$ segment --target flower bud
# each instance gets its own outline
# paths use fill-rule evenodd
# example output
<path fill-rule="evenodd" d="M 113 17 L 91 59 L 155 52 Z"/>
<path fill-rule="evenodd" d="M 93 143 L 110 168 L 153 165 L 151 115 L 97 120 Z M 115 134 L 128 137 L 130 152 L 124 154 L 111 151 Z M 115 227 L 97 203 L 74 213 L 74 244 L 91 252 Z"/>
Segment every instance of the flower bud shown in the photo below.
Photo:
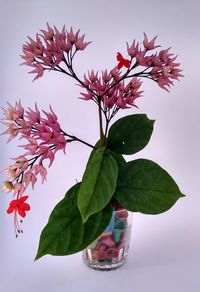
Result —
<path fill-rule="evenodd" d="M 2 191 L 5 192 L 9 193 L 10 192 L 15 189 L 14 188 L 14 187 L 12 182 L 10 181 L 5 181 L 3 184 Z"/>

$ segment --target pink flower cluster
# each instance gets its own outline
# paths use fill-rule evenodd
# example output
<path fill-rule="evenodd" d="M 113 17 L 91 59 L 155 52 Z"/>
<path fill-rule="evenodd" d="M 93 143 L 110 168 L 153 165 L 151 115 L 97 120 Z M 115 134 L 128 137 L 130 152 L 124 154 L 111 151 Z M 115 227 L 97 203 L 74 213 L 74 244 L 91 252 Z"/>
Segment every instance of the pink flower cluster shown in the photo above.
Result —
<path fill-rule="evenodd" d="M 170 86 L 173 85 L 173 80 L 178 80 L 181 76 L 179 66 L 180 64 L 175 62 L 176 57 L 167 50 L 153 51 L 161 46 L 155 44 L 156 36 L 152 40 L 148 40 L 147 36 L 144 32 L 144 39 L 142 45 L 134 40 L 130 46 L 127 42 L 127 52 L 130 59 L 125 59 L 119 51 L 117 57 L 118 64 L 111 71 L 103 71 L 100 78 L 97 72 L 92 71 L 88 73 L 88 76 L 84 75 L 84 80 L 79 79 L 73 68 L 73 60 L 75 53 L 79 50 L 84 50 L 90 42 L 84 42 L 84 35 L 80 36 L 78 31 L 74 33 L 72 27 L 68 33 L 64 27 L 60 32 L 55 26 L 53 28 L 47 24 L 47 30 L 41 30 L 41 34 L 37 34 L 35 41 L 29 37 L 29 41 L 23 47 L 23 53 L 22 58 L 26 61 L 23 63 L 34 68 L 30 73 L 36 73 L 34 80 L 42 76 L 45 69 L 61 72 L 75 79 L 86 91 L 81 94 L 83 100 L 94 100 L 97 104 L 101 104 L 101 108 L 105 114 L 112 109 L 111 117 L 119 109 L 125 109 L 135 105 L 135 99 L 141 96 L 142 91 L 139 91 L 141 84 L 140 78 L 147 78 L 153 80 L 163 89 L 169 91 Z M 125 84 L 125 79 L 131 78 L 131 81 Z M 126 68 L 125 74 L 119 70 Z"/>
<path fill-rule="evenodd" d="M 21 139 L 27 140 L 25 145 L 20 145 L 26 152 L 16 158 L 13 158 L 14 164 L 10 165 L 5 171 L 7 174 L 7 178 L 3 185 L 3 191 L 8 192 L 13 192 L 17 197 L 17 201 L 21 198 L 27 187 L 31 184 L 33 189 L 37 180 L 37 176 L 40 175 L 43 183 L 46 179 L 47 171 L 43 163 L 47 158 L 50 162 L 49 167 L 53 162 L 56 153 L 59 149 L 65 151 L 67 140 L 65 139 L 65 135 L 62 131 L 58 122 L 57 117 L 50 106 L 50 112 L 43 111 L 44 117 L 42 117 L 42 113 L 38 109 L 36 104 L 34 110 L 30 108 L 25 113 L 25 111 L 20 102 L 16 102 L 15 106 L 8 104 L 8 109 L 3 109 L 4 113 L 3 124 L 8 128 L 1 134 L 8 134 L 9 136 L 8 142 L 19 135 Z"/>
<path fill-rule="evenodd" d="M 139 66 L 146 67 L 145 69 L 138 73 L 136 73 L 136 77 L 137 76 L 145 77 L 153 80 L 163 89 L 169 91 L 170 86 L 174 84 L 172 80 L 179 80 L 179 76 L 180 77 L 184 76 L 179 73 L 182 71 L 179 67 L 180 64 L 175 62 L 176 56 L 169 52 L 170 48 L 153 53 L 151 51 L 161 46 L 155 44 L 156 36 L 150 42 L 144 32 L 143 46 L 139 46 L 139 43 L 134 40 L 130 46 L 127 42 L 127 53 L 131 58 L 132 64 L 135 59 L 135 62 L 129 70 L 135 69 Z"/>
<path fill-rule="evenodd" d="M 129 83 L 125 84 L 124 80 L 120 82 L 121 74 L 118 69 L 115 68 L 109 72 L 107 70 L 103 71 L 101 77 L 98 76 L 98 72 L 94 73 L 93 69 L 89 74 L 88 72 L 88 78 L 85 74 L 84 79 L 84 85 L 86 88 L 87 93 L 81 93 L 84 100 L 88 100 L 93 99 L 97 103 L 99 103 L 99 98 L 103 103 L 103 110 L 106 112 L 115 106 L 116 109 L 123 109 L 127 108 L 131 106 L 135 106 L 136 107 L 135 103 L 135 99 L 141 95 L 142 91 L 138 91 L 142 83 L 137 77 L 133 77 Z"/>
<path fill-rule="evenodd" d="M 80 36 L 78 31 L 74 33 L 72 27 L 68 33 L 66 30 L 64 25 L 61 32 L 54 26 L 52 29 L 47 23 L 47 30 L 41 30 L 41 33 L 36 35 L 36 39 L 34 40 L 28 36 L 29 42 L 23 45 L 23 51 L 24 55 L 20 56 L 26 61 L 22 64 L 25 64 L 34 68 L 30 73 L 37 74 L 34 80 L 39 78 L 43 76 L 44 70 L 49 70 L 53 69 L 57 71 L 62 71 L 60 64 L 62 61 L 66 64 L 70 73 L 72 65 L 72 61 L 74 56 L 76 52 L 80 50 L 84 50 L 90 42 L 84 42 L 84 35 Z"/>
<path fill-rule="evenodd" d="M 61 129 L 56 116 L 51 107 L 49 113 L 43 111 L 45 116 L 43 118 L 36 104 L 34 110 L 30 108 L 25 112 L 20 102 L 16 102 L 15 107 L 8 103 L 8 108 L 4 109 L 4 119 L 7 122 L 3 122 L 7 129 L 7 130 L 1 134 L 8 134 L 9 136 L 8 142 L 19 135 L 22 138 L 26 140 L 27 144 L 19 146 L 26 150 L 25 154 L 13 159 L 15 163 L 7 168 L 6 171 L 9 179 L 4 184 L 3 191 L 13 191 L 15 195 L 22 195 L 30 183 L 34 186 L 37 180 L 37 175 L 40 174 L 43 183 L 46 178 L 47 171 L 43 164 L 43 160 L 49 159 L 50 162 L 49 167 L 53 162 L 56 153 L 59 149 L 65 151 L 67 141 Z"/>

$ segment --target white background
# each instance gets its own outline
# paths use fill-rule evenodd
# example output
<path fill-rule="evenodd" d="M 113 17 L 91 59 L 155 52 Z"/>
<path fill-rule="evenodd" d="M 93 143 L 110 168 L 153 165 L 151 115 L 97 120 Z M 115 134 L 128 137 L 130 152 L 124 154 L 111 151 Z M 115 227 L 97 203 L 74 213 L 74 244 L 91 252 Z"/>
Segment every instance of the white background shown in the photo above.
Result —
<path fill-rule="evenodd" d="M 168 1 L 155 0 L 149 1 L 79 0 L 67 1 L 37 0 L 33 1 L 21 0 L 0 0 L 0 7 L 0 78 L 0 105 L 6 107 L 6 100 L 12 103 L 20 98 L 24 106 L 33 106 L 36 100 L 40 109 L 47 109 L 50 103 L 58 116 L 61 124 L 66 130 L 94 144 L 98 138 L 98 129 L 97 110 L 94 104 L 79 100 L 79 88 L 65 76 L 51 72 L 32 84 L 33 75 L 27 75 L 29 68 L 20 65 L 21 47 L 28 35 L 33 37 L 38 30 L 46 27 L 46 22 L 61 28 L 65 24 L 68 29 L 72 26 L 76 29 L 80 28 L 82 33 L 86 33 L 86 40 L 92 40 L 92 44 L 83 52 L 78 55 L 76 61 L 76 69 L 80 77 L 89 69 L 113 68 L 116 63 L 115 55 L 118 50 L 126 56 L 126 41 L 131 43 L 134 37 L 141 42 L 144 30 L 151 39 L 158 34 L 157 42 L 165 48 L 172 47 L 172 52 L 178 54 L 178 60 L 182 65 L 184 77 L 173 86 L 170 95 L 152 82 L 143 82 L 144 95 L 138 102 L 139 109 L 122 110 L 121 115 L 136 113 L 144 113 L 156 120 L 154 133 L 148 146 L 135 156 L 152 159 L 168 171 L 174 178 L 187 198 L 179 200 L 173 208 L 162 215 L 152 216 L 134 214 L 132 240 L 131 247 L 127 264 L 119 270 L 112 272 L 98 272 L 90 270 L 82 263 L 81 254 L 64 257 L 55 257 L 47 256 L 36 262 L 33 261 L 37 248 L 40 233 L 47 221 L 50 211 L 63 196 L 65 192 L 77 180 L 81 179 L 90 150 L 83 145 L 74 143 L 67 147 L 67 155 L 58 152 L 55 162 L 48 172 L 48 181 L 42 186 L 38 184 L 33 192 L 29 189 L 31 209 L 23 224 L 24 234 L 16 240 L 14 236 L 12 216 L 5 215 L 5 211 L 11 198 L 10 194 L 2 193 L 0 199 L 0 290 L 7 292 L 36 292 L 120 291 L 153 292 L 200 292 L 200 198 L 199 193 L 200 107 L 199 70 L 200 32 L 199 28 L 200 18 L 200 2 L 196 0 Z M 1 137 L 0 148 L 0 169 L 10 164 L 9 158 L 17 156 L 21 151 L 16 148 L 17 140 L 5 145 L 6 137 Z M 1 183 L 4 178 L 1 173 Z"/>

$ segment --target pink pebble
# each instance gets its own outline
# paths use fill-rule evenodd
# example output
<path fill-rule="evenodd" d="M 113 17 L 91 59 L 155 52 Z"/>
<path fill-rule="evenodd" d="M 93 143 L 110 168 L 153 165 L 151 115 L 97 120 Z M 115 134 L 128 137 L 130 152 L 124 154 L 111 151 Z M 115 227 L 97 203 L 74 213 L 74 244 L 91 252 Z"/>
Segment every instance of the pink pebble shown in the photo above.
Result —
<path fill-rule="evenodd" d="M 106 256 L 106 252 L 105 251 L 106 247 L 103 243 L 99 248 L 98 253 L 98 260 L 105 260 Z"/>
<path fill-rule="evenodd" d="M 111 248 L 107 250 L 106 253 L 106 258 L 109 259 L 115 258 L 118 257 L 119 251 L 115 248 Z"/>
<path fill-rule="evenodd" d="M 122 211 L 117 211 L 116 213 L 116 217 L 119 219 L 127 219 L 128 217 L 128 211 L 126 210 L 120 210 Z"/>
<path fill-rule="evenodd" d="M 112 237 L 113 236 L 108 236 L 110 237 L 106 237 L 101 239 L 101 243 L 105 244 L 107 247 L 114 247 L 116 244 Z"/>
<path fill-rule="evenodd" d="M 102 236 L 99 240 L 96 246 L 96 249 L 100 249 L 98 248 L 103 244 L 107 247 L 114 247 L 116 244 L 112 237 L 112 235 L 104 235 L 106 236 Z"/>

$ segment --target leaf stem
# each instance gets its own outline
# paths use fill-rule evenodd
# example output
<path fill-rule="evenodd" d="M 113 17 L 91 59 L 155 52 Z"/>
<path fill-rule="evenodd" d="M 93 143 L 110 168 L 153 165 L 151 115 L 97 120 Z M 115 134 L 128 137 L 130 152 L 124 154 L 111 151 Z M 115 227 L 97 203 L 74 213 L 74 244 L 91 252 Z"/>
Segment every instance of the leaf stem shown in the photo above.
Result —
<path fill-rule="evenodd" d="M 67 140 L 68 142 L 77 141 L 82 143 L 94 149 L 96 149 L 96 147 L 81 139 L 73 135 L 68 134 L 64 131 L 61 129 L 61 133 L 62 132 L 64 136 L 67 136 L 73 140 L 68 141 L 70 140 Z"/>

